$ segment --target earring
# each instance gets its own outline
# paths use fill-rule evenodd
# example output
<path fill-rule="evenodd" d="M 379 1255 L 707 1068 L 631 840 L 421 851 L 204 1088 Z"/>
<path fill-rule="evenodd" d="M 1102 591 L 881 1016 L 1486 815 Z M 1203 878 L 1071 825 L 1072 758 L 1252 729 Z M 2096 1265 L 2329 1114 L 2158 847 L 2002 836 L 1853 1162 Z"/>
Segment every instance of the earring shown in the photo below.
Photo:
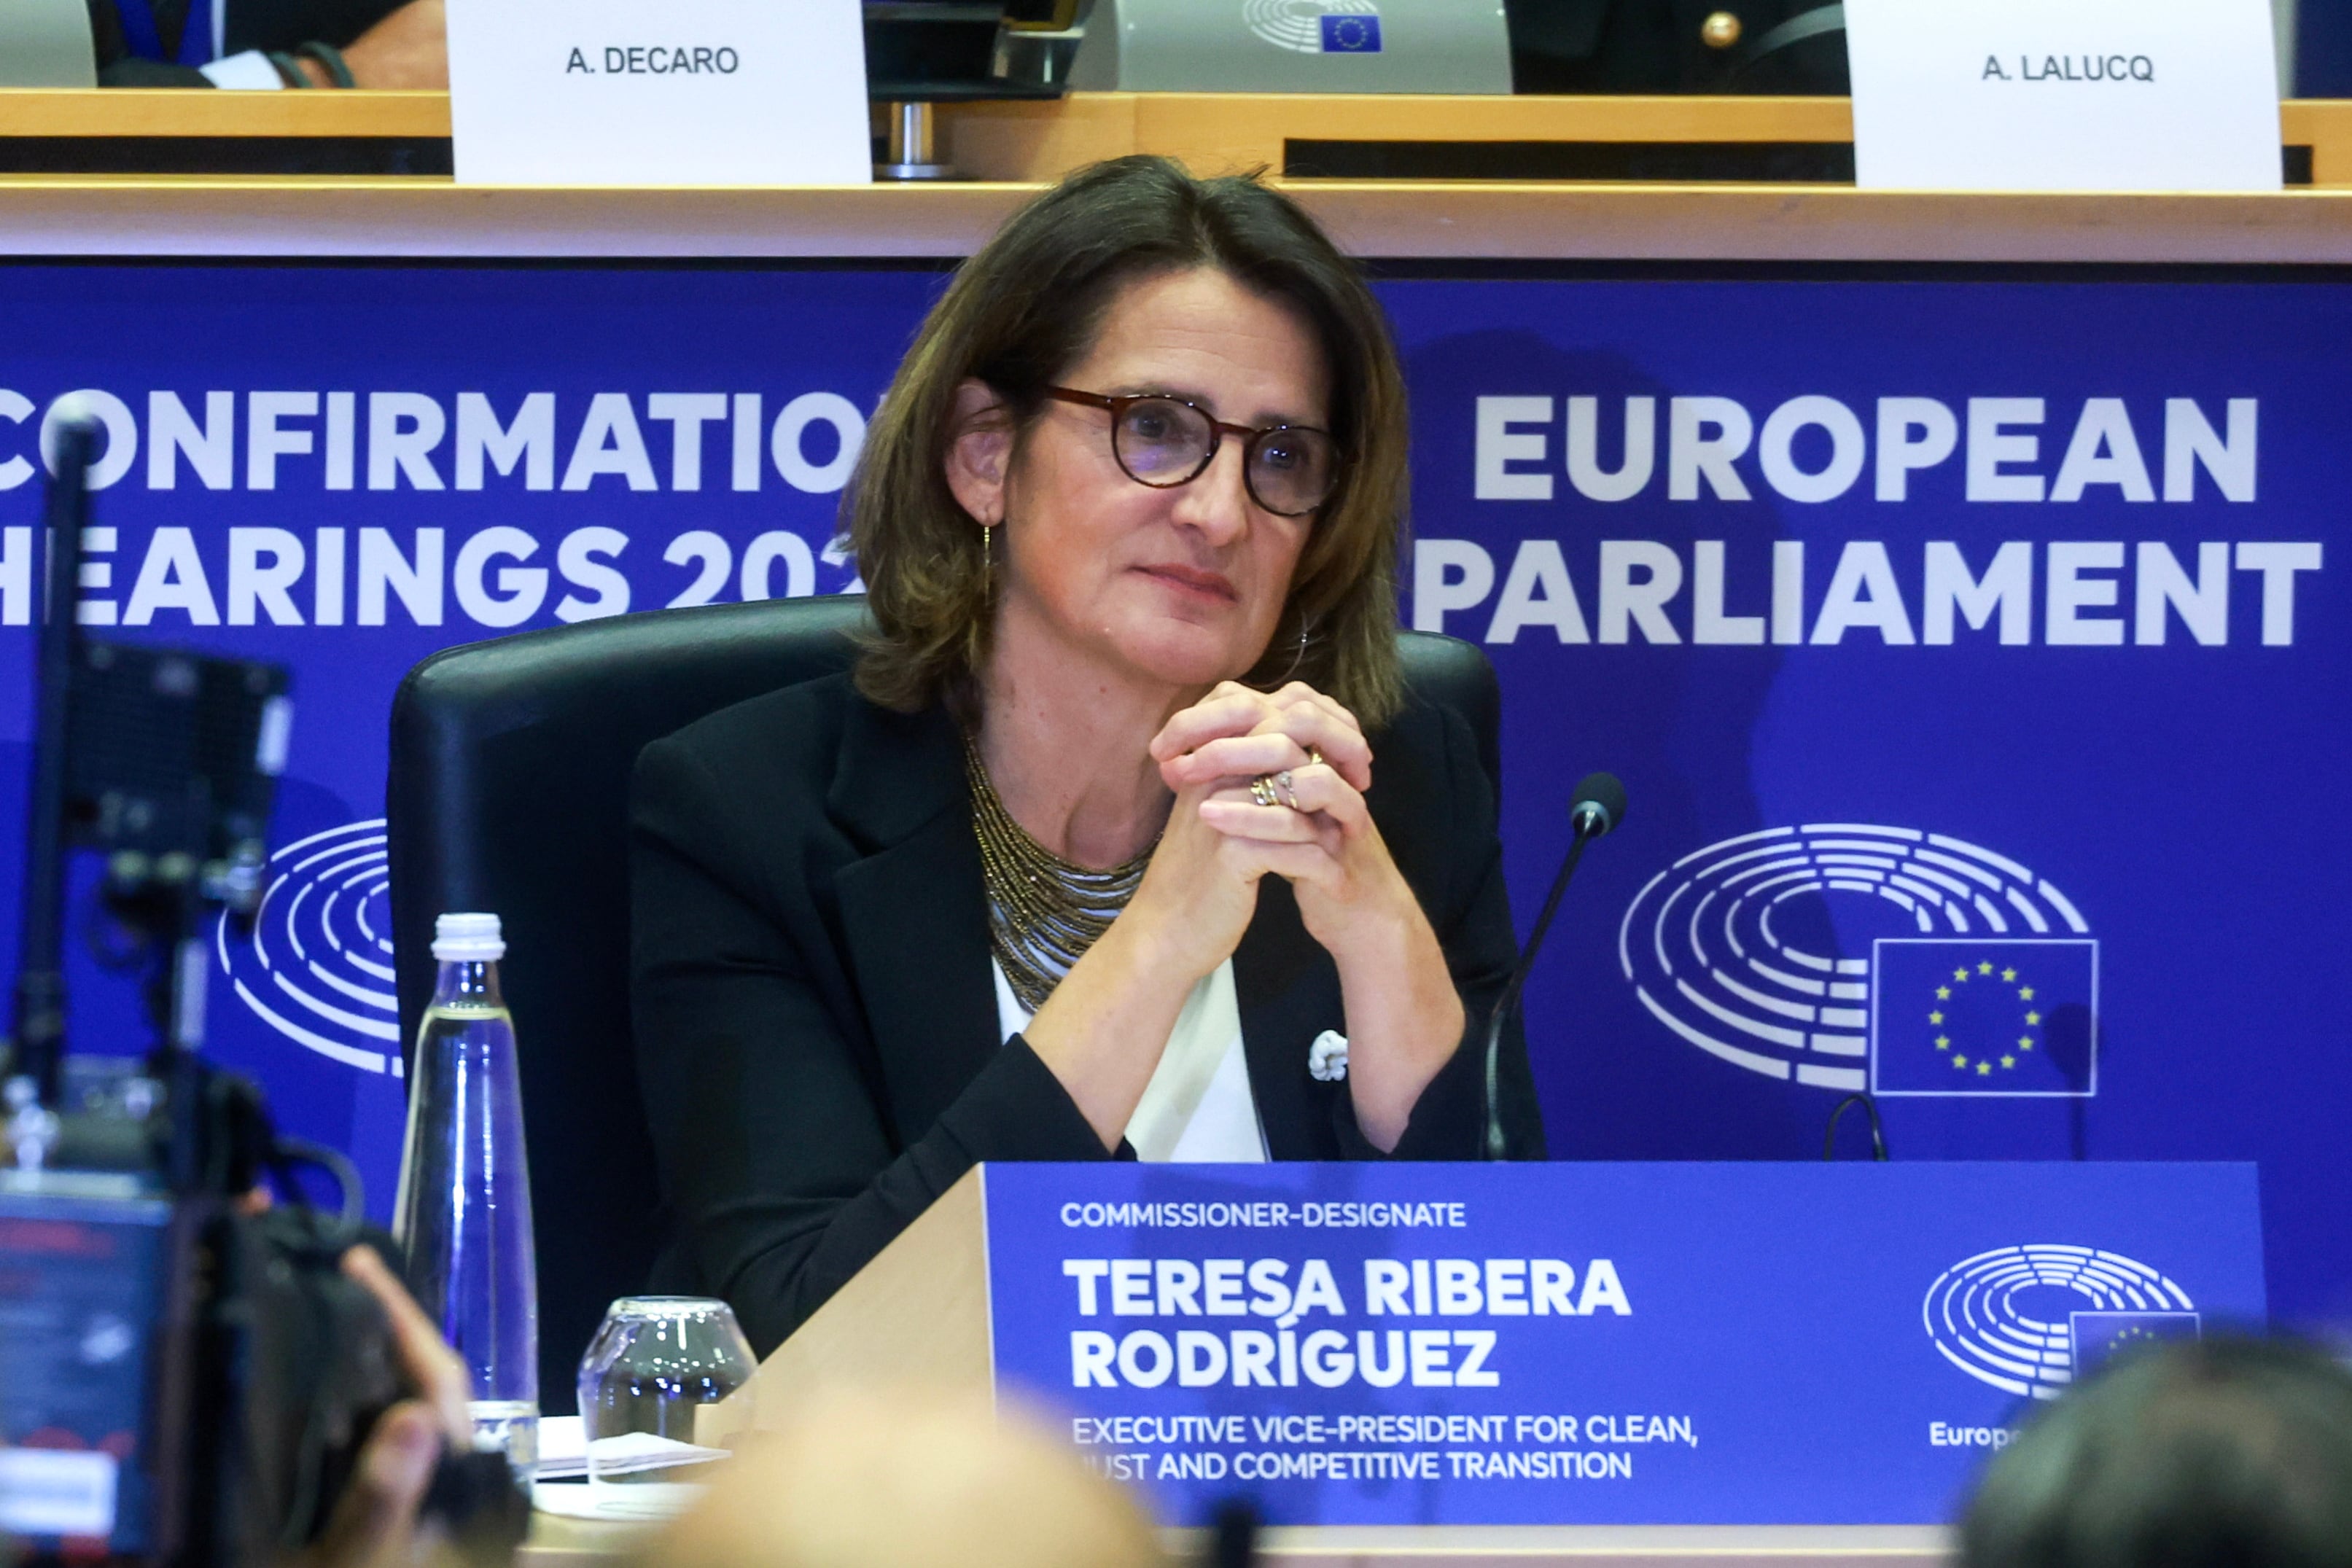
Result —
<path fill-rule="evenodd" d="M 1282 676 L 1275 684 L 1278 685 L 1287 682 L 1299 667 L 1309 642 L 1313 622 L 1303 618 L 1301 627 L 1292 662 Z"/>
<path fill-rule="evenodd" d="M 982 525 L 983 570 L 983 598 L 992 593 L 992 538 L 994 528 L 991 525 Z"/>

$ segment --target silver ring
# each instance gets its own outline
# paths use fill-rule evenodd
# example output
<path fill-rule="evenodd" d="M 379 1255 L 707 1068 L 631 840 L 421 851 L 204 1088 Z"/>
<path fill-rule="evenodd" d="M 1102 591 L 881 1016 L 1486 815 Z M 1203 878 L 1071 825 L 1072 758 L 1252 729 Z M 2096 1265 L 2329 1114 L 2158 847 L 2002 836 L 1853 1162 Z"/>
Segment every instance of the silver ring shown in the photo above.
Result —
<path fill-rule="evenodd" d="M 1294 810 L 1299 810 L 1293 789 L 1291 771 L 1285 769 L 1274 776 L 1275 791 L 1280 799 L 1282 804 Z"/>

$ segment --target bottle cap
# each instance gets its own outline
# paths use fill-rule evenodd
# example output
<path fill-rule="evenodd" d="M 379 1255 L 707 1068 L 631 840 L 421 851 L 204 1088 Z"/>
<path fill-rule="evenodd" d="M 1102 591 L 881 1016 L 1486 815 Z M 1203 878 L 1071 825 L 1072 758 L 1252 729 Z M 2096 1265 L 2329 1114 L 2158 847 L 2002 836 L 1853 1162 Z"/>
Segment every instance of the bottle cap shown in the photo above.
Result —
<path fill-rule="evenodd" d="M 432 952 L 437 962 L 495 962 L 502 958 L 505 949 L 499 915 L 487 913 L 444 913 L 437 917 Z"/>

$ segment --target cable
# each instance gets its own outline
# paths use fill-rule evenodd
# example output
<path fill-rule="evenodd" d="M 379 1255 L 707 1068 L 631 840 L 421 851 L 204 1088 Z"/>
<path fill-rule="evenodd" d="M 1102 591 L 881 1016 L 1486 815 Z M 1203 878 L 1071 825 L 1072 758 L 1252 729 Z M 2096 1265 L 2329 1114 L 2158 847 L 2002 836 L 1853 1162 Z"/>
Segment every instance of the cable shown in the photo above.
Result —
<path fill-rule="evenodd" d="M 1827 1163 L 1835 1159 L 1835 1137 L 1840 1120 L 1848 1108 L 1858 1103 L 1864 1108 L 1870 1127 L 1874 1162 L 1886 1162 L 1889 1157 L 1880 1116 L 1873 1096 L 1866 1091 L 1851 1093 L 1840 1101 L 1831 1113 L 1825 1135 L 1823 1160 Z"/>

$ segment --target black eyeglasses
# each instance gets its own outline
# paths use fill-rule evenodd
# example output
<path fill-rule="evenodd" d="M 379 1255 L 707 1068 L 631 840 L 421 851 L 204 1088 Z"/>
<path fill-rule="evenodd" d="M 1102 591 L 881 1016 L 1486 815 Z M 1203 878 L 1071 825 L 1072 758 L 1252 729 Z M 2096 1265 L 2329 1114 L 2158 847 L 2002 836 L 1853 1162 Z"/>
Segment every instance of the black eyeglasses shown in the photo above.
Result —
<path fill-rule="evenodd" d="M 1328 432 L 1303 424 L 1252 427 L 1217 421 L 1193 403 L 1164 394 L 1104 395 L 1058 386 L 1046 388 L 1047 397 L 1110 412 L 1112 451 L 1122 470 L 1136 482 L 1156 488 L 1178 487 L 1198 477 L 1213 461 L 1225 434 L 1244 438 L 1243 481 L 1251 498 L 1265 510 L 1284 517 L 1300 517 L 1319 508 L 1336 488 L 1341 465 L 1336 439 Z"/>

